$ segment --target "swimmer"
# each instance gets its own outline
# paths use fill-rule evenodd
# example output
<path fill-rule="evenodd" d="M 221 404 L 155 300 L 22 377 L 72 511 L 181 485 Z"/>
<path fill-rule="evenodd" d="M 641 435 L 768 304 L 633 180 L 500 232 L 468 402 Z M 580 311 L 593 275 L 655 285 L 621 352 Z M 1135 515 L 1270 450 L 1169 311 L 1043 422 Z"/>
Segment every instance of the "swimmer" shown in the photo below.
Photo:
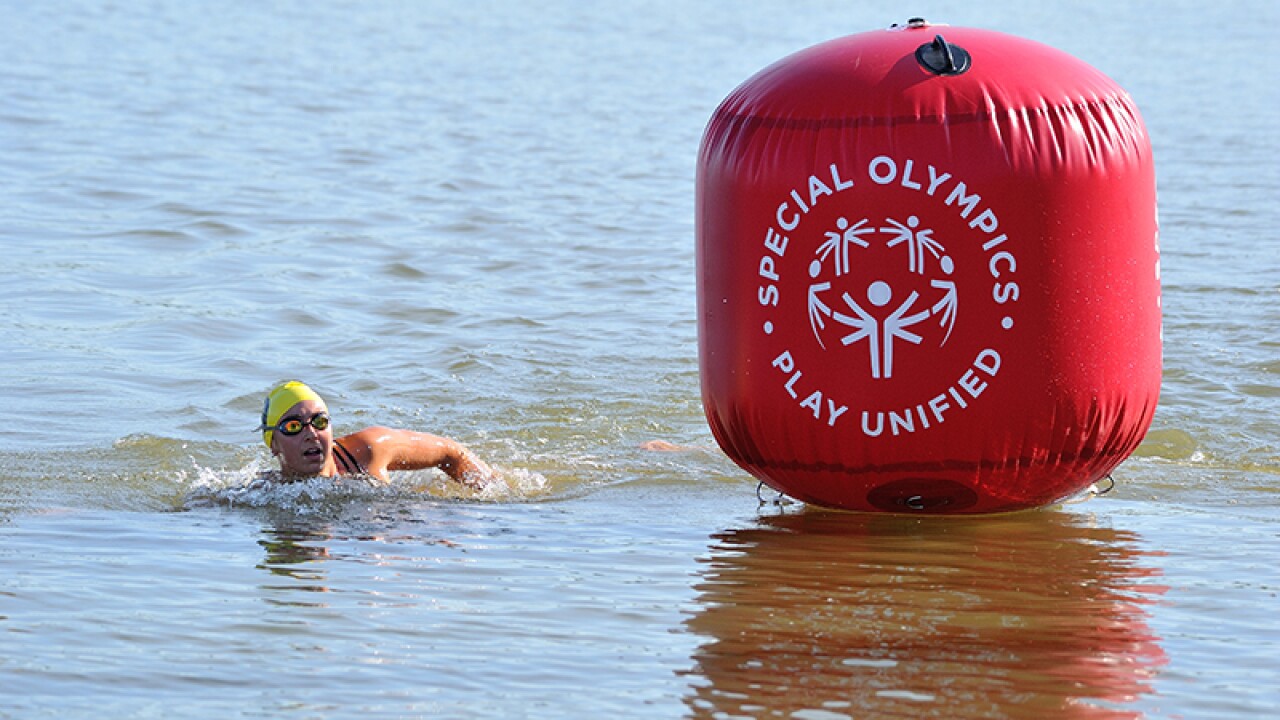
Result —
<path fill-rule="evenodd" d="M 334 439 L 327 406 L 318 394 L 301 382 L 291 381 L 279 385 L 270 392 L 265 402 L 260 427 L 264 441 L 279 462 L 281 476 L 288 481 L 314 477 L 367 476 L 389 483 L 388 471 L 439 468 L 454 480 L 475 488 L 481 488 L 494 478 L 494 473 L 487 465 L 456 441 L 431 434 L 383 427 L 371 427 Z"/>

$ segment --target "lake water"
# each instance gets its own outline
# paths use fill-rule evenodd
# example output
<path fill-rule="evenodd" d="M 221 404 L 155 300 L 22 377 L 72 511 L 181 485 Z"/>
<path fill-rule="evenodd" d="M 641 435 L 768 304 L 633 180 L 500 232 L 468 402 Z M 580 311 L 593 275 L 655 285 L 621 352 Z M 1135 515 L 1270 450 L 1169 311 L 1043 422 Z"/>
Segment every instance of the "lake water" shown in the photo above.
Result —
<path fill-rule="evenodd" d="M 1280 340 L 1280 100 L 1268 50 L 1280 14 L 1273 3 L 981 3 L 873 2 L 541 3 L 24 3 L 6 7 L 0 44 L 0 386 L 0 717 L 301 717 L 1255 718 L 1280 708 Z M 1133 94 L 1150 130 L 1158 172 L 1165 316 L 1165 385 L 1152 431 L 1106 495 L 1057 508 L 990 518 L 946 519 L 838 514 L 777 503 L 716 449 L 701 413 L 696 352 L 693 179 L 700 134 L 718 102 L 758 68 L 822 40 L 905 21 L 904 13 L 1025 36 L 1065 50 L 1100 68 Z M 287 378 L 305 379 L 327 397 L 340 433 L 379 423 L 456 436 L 505 473 L 501 488 L 469 494 L 434 473 L 405 473 L 385 490 L 327 481 L 266 490 L 248 482 L 272 461 L 253 430 L 265 391 Z M 655 437 L 687 447 L 668 454 L 639 448 Z"/>

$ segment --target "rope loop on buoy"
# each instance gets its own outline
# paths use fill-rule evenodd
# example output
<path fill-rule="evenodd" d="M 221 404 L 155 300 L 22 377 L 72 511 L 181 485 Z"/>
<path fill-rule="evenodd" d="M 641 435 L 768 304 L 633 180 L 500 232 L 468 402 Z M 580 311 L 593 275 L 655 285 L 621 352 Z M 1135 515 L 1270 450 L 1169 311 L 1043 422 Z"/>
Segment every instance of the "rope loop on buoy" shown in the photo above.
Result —
<path fill-rule="evenodd" d="M 763 490 L 767 485 L 762 481 L 757 484 L 756 493 L 758 501 L 758 507 L 763 507 L 767 505 L 782 507 L 792 504 L 794 502 L 784 494 L 775 490 L 777 496 L 771 500 L 766 499 L 763 494 Z"/>
<path fill-rule="evenodd" d="M 1063 504 L 1077 504 L 1085 502 L 1095 497 L 1101 496 L 1110 492 L 1114 489 L 1116 484 L 1112 476 L 1108 474 L 1098 481 L 1092 484 L 1072 497 L 1064 501 Z"/>

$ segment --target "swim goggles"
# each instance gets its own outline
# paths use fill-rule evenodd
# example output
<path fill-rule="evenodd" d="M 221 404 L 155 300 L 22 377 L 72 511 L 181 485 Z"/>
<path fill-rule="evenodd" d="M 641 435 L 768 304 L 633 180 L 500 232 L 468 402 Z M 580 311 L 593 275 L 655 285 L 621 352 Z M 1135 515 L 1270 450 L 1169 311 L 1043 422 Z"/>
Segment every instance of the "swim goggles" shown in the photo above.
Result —
<path fill-rule="evenodd" d="M 330 423 L 330 417 L 325 413 L 317 413 L 307 420 L 292 417 L 281 420 L 273 429 L 286 436 L 294 436 L 302 432 L 305 427 L 309 425 L 317 431 L 323 431 L 329 427 Z"/>

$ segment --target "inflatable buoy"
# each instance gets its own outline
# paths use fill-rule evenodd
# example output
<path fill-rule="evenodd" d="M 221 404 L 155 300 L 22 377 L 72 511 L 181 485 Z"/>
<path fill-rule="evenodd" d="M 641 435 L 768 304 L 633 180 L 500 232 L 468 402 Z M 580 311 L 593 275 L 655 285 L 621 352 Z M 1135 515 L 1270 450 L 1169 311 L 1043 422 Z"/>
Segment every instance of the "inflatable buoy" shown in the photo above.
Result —
<path fill-rule="evenodd" d="M 1075 494 L 1106 475 L 1138 446 L 1154 415 L 1161 377 L 1160 297 L 1154 173 L 1149 138 L 1128 93 L 1088 64 L 1047 46 L 996 32 L 912 22 L 902 26 L 835 39 L 787 57 L 744 82 L 713 113 L 700 148 L 697 183 L 697 259 L 700 370 L 705 413 L 718 444 L 743 468 L 779 491 L 805 502 L 854 510 L 938 513 L 1000 512 L 1045 505 Z"/>

